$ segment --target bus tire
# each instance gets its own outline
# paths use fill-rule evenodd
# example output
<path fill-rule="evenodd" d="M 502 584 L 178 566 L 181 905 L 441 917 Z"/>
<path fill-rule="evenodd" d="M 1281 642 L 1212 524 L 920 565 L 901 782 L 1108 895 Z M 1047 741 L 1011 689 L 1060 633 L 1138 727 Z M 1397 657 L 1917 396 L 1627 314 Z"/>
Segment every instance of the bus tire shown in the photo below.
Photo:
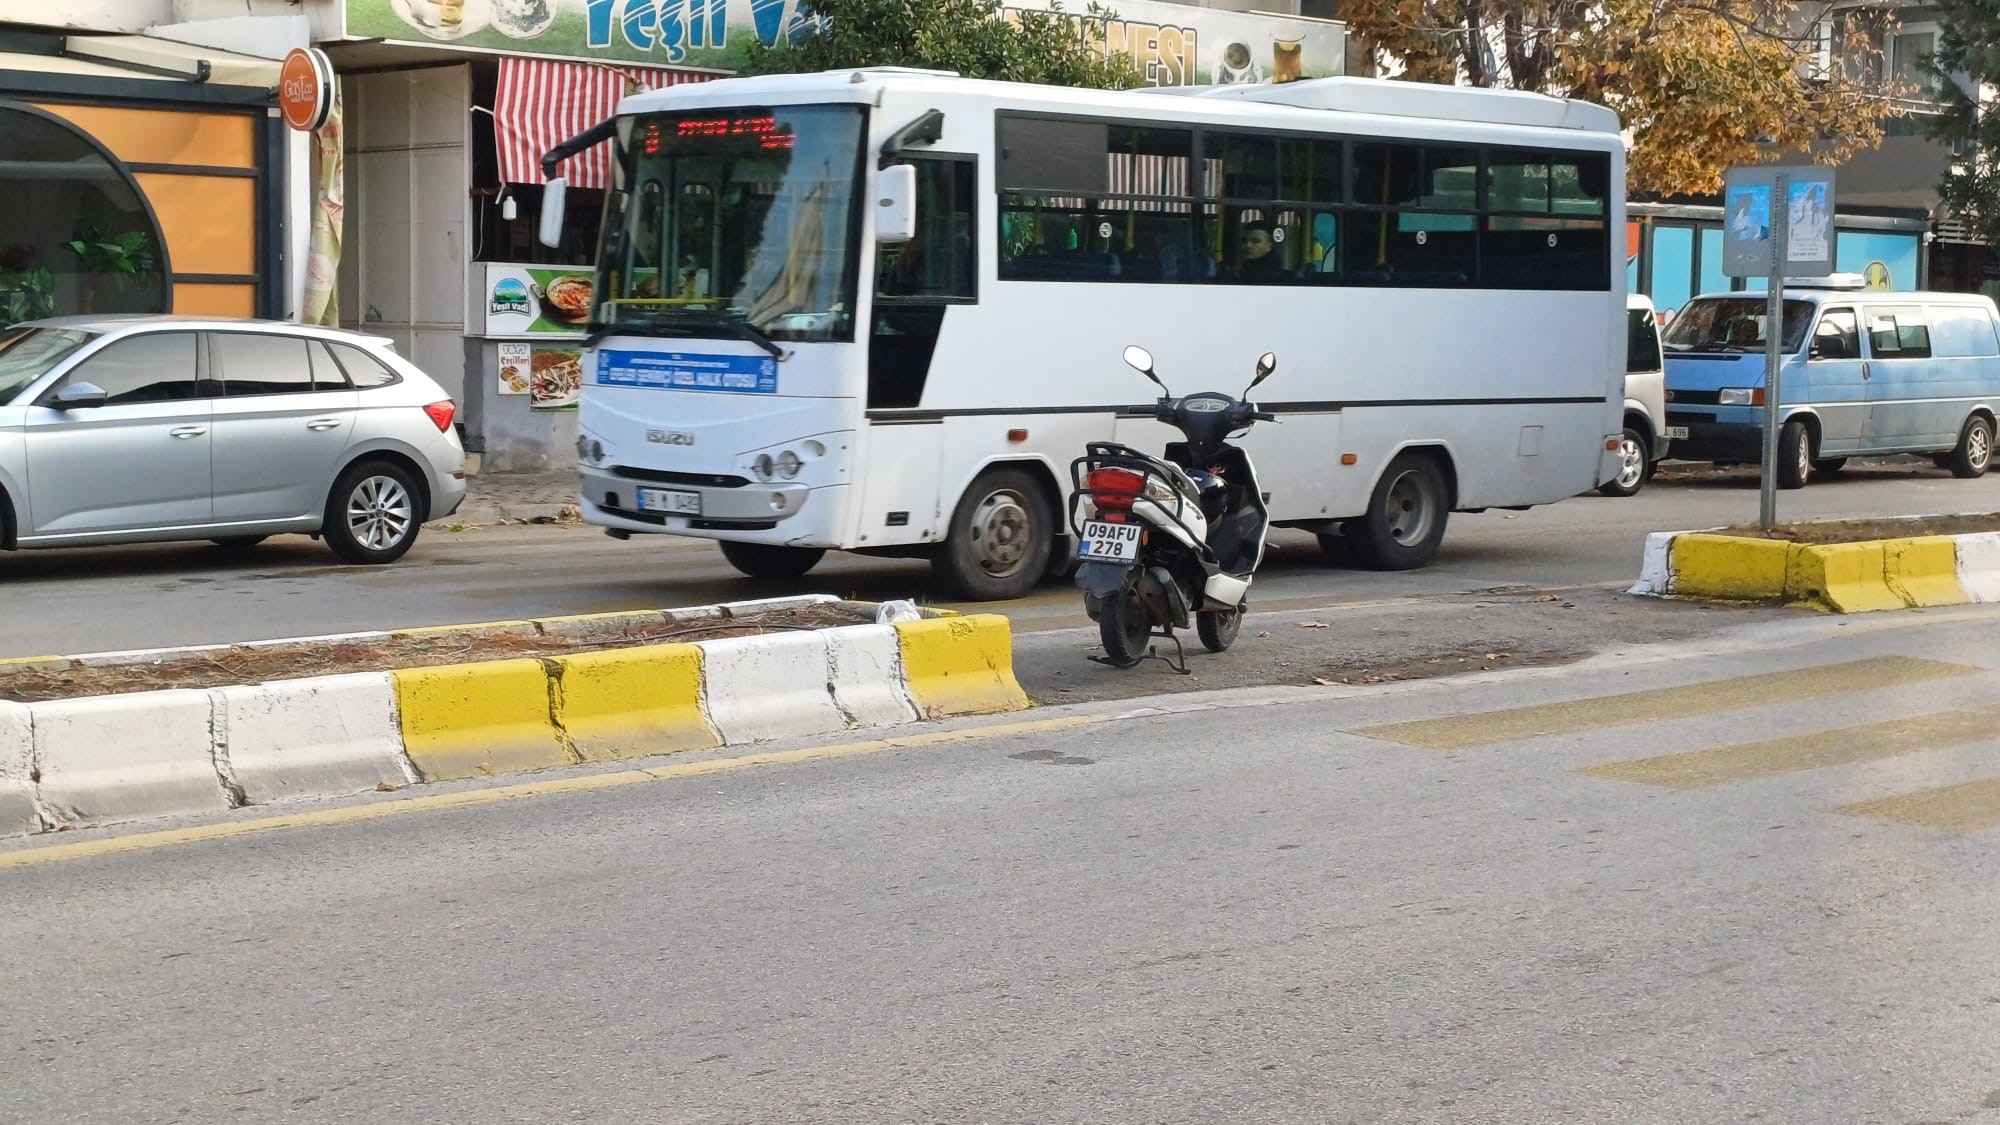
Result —
<path fill-rule="evenodd" d="M 748 577 L 760 579 L 791 579 L 804 576 L 820 562 L 826 553 L 824 549 L 728 541 L 720 541 L 718 545 L 726 560 L 737 570 Z"/>
<path fill-rule="evenodd" d="M 1423 453 L 1409 450 L 1393 460 L 1377 482 L 1365 515 L 1343 524 L 1343 533 L 1357 561 L 1369 569 L 1398 571 L 1420 568 L 1433 560 L 1441 543 L 1449 513 L 1449 487 L 1437 460 Z"/>
<path fill-rule="evenodd" d="M 959 501 L 948 529 L 946 539 L 932 559 L 934 576 L 950 591 L 967 600 L 987 601 L 1017 598 L 1031 591 L 1048 573 L 1056 532 L 1052 507 L 1039 482 L 1027 472 L 1016 468 L 997 468 L 980 475 Z"/>

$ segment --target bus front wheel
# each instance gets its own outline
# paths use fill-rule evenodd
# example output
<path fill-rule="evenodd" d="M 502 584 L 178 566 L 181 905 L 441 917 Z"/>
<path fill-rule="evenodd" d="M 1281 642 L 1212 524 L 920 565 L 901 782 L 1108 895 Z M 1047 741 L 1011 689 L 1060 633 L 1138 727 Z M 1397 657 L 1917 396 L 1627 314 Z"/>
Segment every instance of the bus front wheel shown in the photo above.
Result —
<path fill-rule="evenodd" d="M 801 577 L 814 568 L 825 555 L 826 550 L 741 542 L 721 541 L 719 546 L 725 558 L 733 567 L 746 576 L 761 579 L 789 579 Z"/>
<path fill-rule="evenodd" d="M 979 601 L 1004 600 L 1023 596 L 1035 587 L 1049 570 L 1055 535 L 1053 508 L 1037 480 L 1021 469 L 1002 468 L 983 473 L 961 499 L 955 511 L 945 541 L 933 558 L 933 573 L 942 584 L 962 598 Z"/>

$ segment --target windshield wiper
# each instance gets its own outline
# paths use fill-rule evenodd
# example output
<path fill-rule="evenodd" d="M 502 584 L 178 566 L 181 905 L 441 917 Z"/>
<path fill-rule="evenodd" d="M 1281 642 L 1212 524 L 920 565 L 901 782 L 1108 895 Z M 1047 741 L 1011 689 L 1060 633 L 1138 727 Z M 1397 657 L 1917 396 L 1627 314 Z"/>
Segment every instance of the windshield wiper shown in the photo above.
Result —
<path fill-rule="evenodd" d="M 691 327 L 669 323 L 618 322 L 593 325 L 584 339 L 584 348 L 593 348 L 607 336 L 620 335 L 667 338 L 682 338 L 694 335 L 696 330 Z"/>
<path fill-rule="evenodd" d="M 722 329 L 741 339 L 754 344 L 782 362 L 791 355 L 772 337 L 739 314 L 720 313 L 704 315 L 699 319 L 687 319 L 676 322 L 622 322 L 594 325 L 583 341 L 586 348 L 595 347 L 603 338 L 613 335 L 627 335 L 666 338 L 682 338 L 695 337 L 713 329 Z"/>
<path fill-rule="evenodd" d="M 763 330 L 751 323 L 745 315 L 740 314 L 722 313 L 714 322 L 717 326 L 732 329 L 740 338 L 758 346 L 781 362 L 790 355 L 776 340 Z"/>

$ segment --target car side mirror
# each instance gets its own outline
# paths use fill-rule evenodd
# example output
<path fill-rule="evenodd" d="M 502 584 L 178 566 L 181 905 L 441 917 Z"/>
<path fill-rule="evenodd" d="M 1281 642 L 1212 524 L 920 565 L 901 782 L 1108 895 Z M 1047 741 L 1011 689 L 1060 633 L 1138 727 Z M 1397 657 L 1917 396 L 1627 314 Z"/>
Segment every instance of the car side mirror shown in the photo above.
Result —
<path fill-rule="evenodd" d="M 889 244 L 909 242 L 917 234 L 917 178 L 915 165 L 899 164 L 881 170 L 877 179 L 875 217 L 876 237 L 879 242 Z"/>
<path fill-rule="evenodd" d="M 50 402 L 52 408 L 64 411 L 104 406 L 108 399 L 108 394 L 103 388 L 88 382 L 78 382 L 64 387 L 53 396 Z"/>
<path fill-rule="evenodd" d="M 1810 351 L 1810 359 L 1839 359 L 1850 358 L 1844 340 L 1838 336 L 1816 337 Z"/>
<path fill-rule="evenodd" d="M 538 240 L 546 247 L 555 248 L 561 245 L 566 209 L 566 179 L 558 177 L 546 181 L 543 186 L 543 194 L 537 234 Z"/>

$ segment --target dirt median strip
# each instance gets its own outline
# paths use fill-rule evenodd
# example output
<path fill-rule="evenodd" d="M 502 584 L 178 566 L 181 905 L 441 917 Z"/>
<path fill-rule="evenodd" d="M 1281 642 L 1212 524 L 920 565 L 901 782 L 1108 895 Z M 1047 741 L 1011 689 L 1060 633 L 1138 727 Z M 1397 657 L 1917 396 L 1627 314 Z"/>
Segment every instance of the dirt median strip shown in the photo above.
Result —
<path fill-rule="evenodd" d="M 671 620 L 660 613 L 606 618 L 599 629 L 506 632 L 478 626 L 363 638 L 236 646 L 197 650 L 114 664 L 46 663 L 0 668 L 0 700 L 25 703 L 176 688 L 209 688 L 366 671 L 384 671 L 520 658 L 551 657 L 610 649 L 693 642 L 863 624 L 873 620 L 857 607 L 828 603 L 750 614 Z"/>

